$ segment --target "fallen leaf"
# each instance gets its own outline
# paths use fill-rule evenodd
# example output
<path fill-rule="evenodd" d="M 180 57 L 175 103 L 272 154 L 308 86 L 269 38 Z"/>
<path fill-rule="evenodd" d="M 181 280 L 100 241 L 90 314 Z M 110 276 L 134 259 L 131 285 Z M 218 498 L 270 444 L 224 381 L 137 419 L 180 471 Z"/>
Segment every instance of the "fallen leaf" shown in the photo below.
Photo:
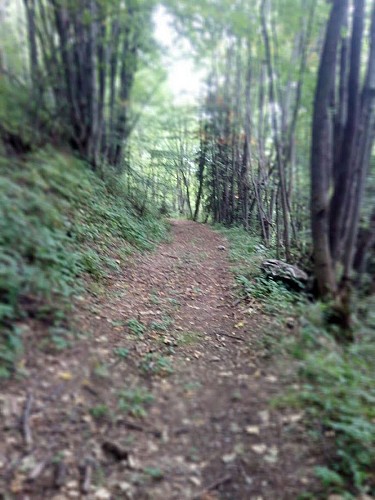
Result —
<path fill-rule="evenodd" d="M 72 379 L 73 377 L 72 373 L 68 371 L 58 372 L 58 376 L 60 379 L 68 381 Z"/>
<path fill-rule="evenodd" d="M 295 423 L 299 421 L 303 418 L 303 414 L 302 413 L 298 413 L 298 414 L 287 415 L 282 417 L 282 421 L 285 423 Z"/>
<path fill-rule="evenodd" d="M 257 426 L 247 426 L 245 429 L 246 433 L 248 434 L 255 435 L 259 435 L 260 433 L 260 428 Z"/>
<path fill-rule="evenodd" d="M 101 488 L 97 490 L 96 490 L 94 494 L 94 498 L 100 500 L 110 500 L 111 496 L 111 493 L 107 490 L 105 488 Z"/>
<path fill-rule="evenodd" d="M 191 478 L 190 476 L 190 481 L 196 486 L 198 487 L 201 486 L 202 483 L 200 479 L 194 476 L 192 476 Z"/>
<path fill-rule="evenodd" d="M 265 444 L 261 443 L 260 444 L 256 444 L 251 446 L 251 448 L 255 453 L 260 454 L 264 454 L 266 452 L 267 448 L 267 446 Z"/>
<path fill-rule="evenodd" d="M 222 459 L 224 463 L 229 463 L 233 462 L 236 458 L 236 453 L 229 453 L 231 454 L 226 454 L 222 456 Z"/>

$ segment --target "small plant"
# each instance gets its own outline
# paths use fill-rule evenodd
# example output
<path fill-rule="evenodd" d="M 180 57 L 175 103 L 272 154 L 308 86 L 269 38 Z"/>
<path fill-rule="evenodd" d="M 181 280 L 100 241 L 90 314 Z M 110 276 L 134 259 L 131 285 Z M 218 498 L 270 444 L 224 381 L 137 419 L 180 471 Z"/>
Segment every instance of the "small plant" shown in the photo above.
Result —
<path fill-rule="evenodd" d="M 121 347 L 119 347 L 114 349 L 114 354 L 115 354 L 122 359 L 126 359 L 128 357 L 129 353 L 129 349 L 128 349 Z"/>
<path fill-rule="evenodd" d="M 152 292 L 150 295 L 150 302 L 155 305 L 158 305 L 160 303 L 160 299 L 158 295 L 156 294 L 158 293 Z"/>
<path fill-rule="evenodd" d="M 168 300 L 172 305 L 177 307 L 181 305 L 179 301 L 177 299 L 173 298 L 168 298 Z"/>
<path fill-rule="evenodd" d="M 89 412 L 93 417 L 94 418 L 98 420 L 103 418 L 104 417 L 109 414 L 109 408 L 104 404 L 100 404 L 90 408 Z"/>
<path fill-rule="evenodd" d="M 96 376 L 103 378 L 108 378 L 110 375 L 109 369 L 107 364 L 103 363 L 97 363 L 93 371 Z"/>
<path fill-rule="evenodd" d="M 144 333 L 146 328 L 145 327 L 145 326 L 136 319 L 134 318 L 127 320 L 127 325 L 129 329 L 131 332 L 132 333 L 138 337 L 141 337 Z"/>
<path fill-rule="evenodd" d="M 165 331 L 168 329 L 172 322 L 171 318 L 166 316 L 167 317 L 163 317 L 162 321 L 158 321 L 152 322 L 150 323 L 150 327 L 152 330 L 159 331 Z"/>
<path fill-rule="evenodd" d="M 177 334 L 176 339 L 178 345 L 182 346 L 186 346 L 193 345 L 199 342 L 201 338 L 201 334 L 197 332 L 182 332 Z"/>
<path fill-rule="evenodd" d="M 172 374 L 174 370 L 170 361 L 170 360 L 163 356 L 152 353 L 148 353 L 143 359 L 140 364 L 140 368 L 145 374 L 149 374 L 158 375 L 164 376 Z"/>
<path fill-rule="evenodd" d="M 64 350 L 70 348 L 72 344 L 72 337 L 73 337 L 72 333 L 64 328 L 60 327 L 50 327 L 49 331 L 51 338 L 53 344 L 57 350 Z"/>
<path fill-rule="evenodd" d="M 145 407 L 151 403 L 154 399 L 151 393 L 144 388 L 138 387 L 139 388 L 131 389 L 120 392 L 119 397 L 118 405 L 121 410 L 127 413 L 129 413 L 136 417 L 145 417 L 147 414 Z"/>
<path fill-rule="evenodd" d="M 164 475 L 163 471 L 161 469 L 153 467 L 148 467 L 144 468 L 144 473 L 149 476 L 153 479 L 155 480 L 159 480 L 163 479 Z"/>
<path fill-rule="evenodd" d="M 127 324 L 126 321 L 122 320 L 112 320 L 111 323 L 112 326 L 117 327 L 121 327 L 126 325 Z"/>

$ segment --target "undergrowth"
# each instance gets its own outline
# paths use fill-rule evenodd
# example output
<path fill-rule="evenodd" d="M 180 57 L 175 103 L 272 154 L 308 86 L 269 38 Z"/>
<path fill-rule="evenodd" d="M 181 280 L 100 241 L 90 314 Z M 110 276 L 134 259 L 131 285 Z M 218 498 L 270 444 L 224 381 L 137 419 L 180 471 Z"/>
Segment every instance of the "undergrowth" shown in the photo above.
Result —
<path fill-rule="evenodd" d="M 316 469 L 316 474 L 322 485 L 322 498 L 335 493 L 342 495 L 346 499 L 354 499 L 359 494 L 367 493 L 371 495 L 375 494 L 375 392 L 374 388 L 375 372 L 375 297 L 357 303 L 358 316 L 355 327 L 355 341 L 349 345 L 337 342 L 340 333 L 327 326 L 325 319 L 327 306 L 321 303 L 308 301 L 303 294 L 289 290 L 281 283 L 267 278 L 261 273 L 260 264 L 264 259 L 275 257 L 258 240 L 241 229 L 219 229 L 229 240 L 230 256 L 234 264 L 233 269 L 243 297 L 256 300 L 262 310 L 278 328 L 268 328 L 268 330 L 280 331 L 280 327 L 290 315 L 297 326 L 293 333 L 284 326 L 284 334 L 277 337 L 278 349 L 274 352 L 295 360 L 296 368 L 297 389 L 282 395 L 277 401 L 278 405 L 298 407 L 304 409 L 306 429 L 324 452 L 321 463 Z"/>
<path fill-rule="evenodd" d="M 166 226 L 149 211 L 141 219 L 126 200 L 125 191 L 118 179 L 115 189 L 95 175 L 85 163 L 69 155 L 46 149 L 23 159 L 0 157 L 0 376 L 9 376 L 14 369 L 22 346 L 21 329 L 17 326 L 20 320 L 30 317 L 39 319 L 54 327 L 65 327 L 68 323 L 70 305 L 74 294 L 79 293 L 87 285 L 81 278 L 86 274 L 91 275 L 93 280 L 100 281 L 110 272 L 119 269 L 121 263 L 134 249 L 147 250 L 152 248 L 154 243 L 165 236 Z"/>

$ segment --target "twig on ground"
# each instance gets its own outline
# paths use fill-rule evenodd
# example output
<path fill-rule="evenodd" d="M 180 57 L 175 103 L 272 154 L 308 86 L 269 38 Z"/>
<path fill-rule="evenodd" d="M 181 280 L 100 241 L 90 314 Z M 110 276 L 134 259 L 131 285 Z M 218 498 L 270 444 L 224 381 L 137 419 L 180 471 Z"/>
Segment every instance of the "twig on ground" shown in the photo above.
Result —
<path fill-rule="evenodd" d="M 228 475 L 213 482 L 197 494 L 191 498 L 193 499 L 191 500 L 200 500 L 203 495 L 211 491 L 216 489 L 220 486 L 224 484 L 232 479 L 230 475 Z"/>
<path fill-rule="evenodd" d="M 33 401 L 33 397 L 31 392 L 28 392 L 24 408 L 24 411 L 22 417 L 22 431 L 26 446 L 29 447 L 32 445 L 33 440 L 29 422 L 30 415 Z"/>
<path fill-rule="evenodd" d="M 92 475 L 94 463 L 95 462 L 91 459 L 87 459 L 85 464 L 82 469 L 82 484 L 81 489 L 82 493 L 86 494 L 90 492 L 92 479 Z"/>
<path fill-rule="evenodd" d="M 161 253 L 161 255 L 167 257 L 178 260 L 179 258 L 180 257 L 168 254 Z"/>
<path fill-rule="evenodd" d="M 220 333 L 222 332 L 215 334 L 218 336 L 223 336 L 236 340 L 244 342 L 247 340 L 240 337 L 237 337 L 237 336 L 224 333 Z"/>
<path fill-rule="evenodd" d="M 35 481 L 42 473 L 50 461 L 49 460 L 45 460 L 36 464 L 34 468 L 31 471 L 27 479 L 29 480 L 27 481 Z"/>
<path fill-rule="evenodd" d="M 62 461 L 59 462 L 55 464 L 54 479 L 54 486 L 57 488 L 61 488 L 65 483 L 67 475 L 67 468 L 66 464 Z"/>

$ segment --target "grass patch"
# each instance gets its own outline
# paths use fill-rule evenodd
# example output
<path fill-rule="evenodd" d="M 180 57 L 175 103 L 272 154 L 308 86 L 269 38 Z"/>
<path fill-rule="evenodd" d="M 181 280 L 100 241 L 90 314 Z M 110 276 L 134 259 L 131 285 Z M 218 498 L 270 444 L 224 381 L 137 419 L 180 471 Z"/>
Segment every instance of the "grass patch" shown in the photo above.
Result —
<path fill-rule="evenodd" d="M 194 345 L 200 342 L 200 341 L 202 337 L 201 333 L 188 331 L 189 332 L 180 332 L 176 334 L 176 341 L 179 346 L 189 346 Z"/>
<path fill-rule="evenodd" d="M 131 318 L 126 323 L 131 333 L 138 337 L 142 337 L 146 330 L 146 327 L 136 319 L 135 318 Z"/>
<path fill-rule="evenodd" d="M 141 219 L 127 202 L 119 179 L 116 192 L 94 174 L 85 163 L 73 157 L 50 149 L 46 149 L 30 156 L 25 160 L 0 156 L 0 368 L 0 376 L 10 376 L 14 368 L 22 343 L 14 323 L 31 316 L 59 328 L 66 328 L 74 295 L 82 292 L 86 286 L 80 278 L 87 273 L 92 277 L 91 282 L 101 282 L 106 275 L 119 269 L 123 258 L 133 249 L 148 250 L 167 233 L 165 224 L 149 213 Z M 121 249 L 117 256 L 112 250 L 117 248 Z"/>

